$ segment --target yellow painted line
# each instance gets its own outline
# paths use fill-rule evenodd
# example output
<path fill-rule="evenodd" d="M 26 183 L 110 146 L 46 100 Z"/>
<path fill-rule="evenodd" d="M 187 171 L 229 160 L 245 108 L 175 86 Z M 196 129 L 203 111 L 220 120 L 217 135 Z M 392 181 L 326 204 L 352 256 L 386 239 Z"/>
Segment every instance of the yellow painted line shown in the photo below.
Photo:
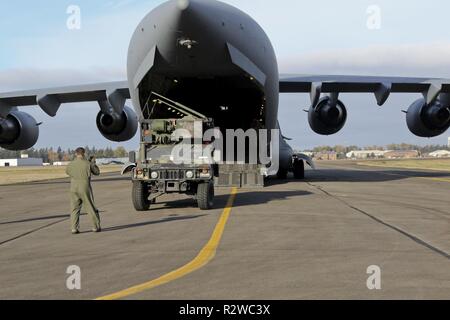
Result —
<path fill-rule="evenodd" d="M 129 288 L 106 296 L 100 297 L 94 300 L 113 300 L 125 298 L 162 285 L 178 279 L 200 269 L 209 263 L 215 257 L 218 246 L 221 240 L 237 194 L 237 188 L 233 188 L 232 190 L 226 206 L 216 226 L 210 239 L 197 256 L 190 262 L 180 268 L 166 274 L 158 278 L 142 284 L 134 286 Z"/>

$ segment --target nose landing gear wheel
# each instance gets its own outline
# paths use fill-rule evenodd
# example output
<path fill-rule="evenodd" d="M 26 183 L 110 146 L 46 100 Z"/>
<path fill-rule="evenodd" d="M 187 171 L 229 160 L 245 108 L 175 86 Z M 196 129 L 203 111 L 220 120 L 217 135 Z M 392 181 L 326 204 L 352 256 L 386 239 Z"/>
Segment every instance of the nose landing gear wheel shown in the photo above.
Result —
<path fill-rule="evenodd" d="M 293 164 L 293 168 L 294 178 L 300 180 L 306 179 L 305 178 L 305 168 L 304 161 L 300 160 L 295 160 Z"/>
<path fill-rule="evenodd" d="M 198 185 L 197 192 L 197 197 L 198 207 L 202 210 L 209 210 L 213 208 L 214 204 L 214 197 L 215 195 L 214 190 L 214 186 L 212 182 L 208 182 L 206 183 L 201 183 Z"/>
<path fill-rule="evenodd" d="M 288 170 L 280 168 L 278 172 L 277 173 L 277 178 L 281 180 L 286 180 L 288 176 Z"/>

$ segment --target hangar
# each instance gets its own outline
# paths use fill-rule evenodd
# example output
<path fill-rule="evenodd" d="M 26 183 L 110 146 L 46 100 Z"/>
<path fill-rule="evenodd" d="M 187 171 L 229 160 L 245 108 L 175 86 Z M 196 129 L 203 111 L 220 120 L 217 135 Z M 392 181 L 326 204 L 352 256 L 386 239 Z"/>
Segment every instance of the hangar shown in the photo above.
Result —
<path fill-rule="evenodd" d="M 0 159 L 0 167 L 13 167 L 32 166 L 43 166 L 43 160 L 39 158 L 30 158 L 29 159 L 27 155 L 22 155 L 22 157 L 21 158 L 9 159 Z"/>

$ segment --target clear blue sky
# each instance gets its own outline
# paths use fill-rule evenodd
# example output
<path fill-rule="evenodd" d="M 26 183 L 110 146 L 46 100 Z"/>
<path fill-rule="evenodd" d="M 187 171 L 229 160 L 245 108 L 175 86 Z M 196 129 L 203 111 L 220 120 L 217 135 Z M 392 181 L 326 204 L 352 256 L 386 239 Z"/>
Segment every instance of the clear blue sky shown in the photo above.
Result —
<path fill-rule="evenodd" d="M 450 2 L 442 0 L 421 1 L 417 0 L 376 1 L 356 0 L 337 1 L 265 0 L 226 0 L 232 4 L 247 12 L 259 22 L 271 38 L 278 56 L 281 72 L 298 73 L 365 74 L 410 75 L 450 77 L 450 29 L 447 15 L 450 10 Z M 0 44 L 0 91 L 120 79 L 124 78 L 128 42 L 135 27 L 145 14 L 163 1 L 157 0 L 102 0 L 90 1 L 42 0 L 36 1 L 17 0 L 0 2 Z M 321 137 L 313 134 L 307 125 L 307 120 L 301 109 L 307 106 L 308 100 L 306 95 L 290 95 L 281 97 L 280 120 L 286 135 L 294 137 L 294 145 L 303 148 L 321 144 L 383 144 L 391 142 L 434 143 L 446 143 L 446 137 L 429 140 L 415 138 L 407 130 L 400 110 L 406 108 L 417 96 L 397 95 L 382 109 L 375 107 L 374 98 L 368 95 L 342 95 L 350 110 L 349 123 L 343 132 L 333 137 Z M 55 146 L 72 147 L 85 144 L 101 146 L 114 145 L 103 139 L 96 130 L 95 117 L 98 108 L 93 104 L 85 104 L 77 106 L 63 107 L 58 117 L 52 120 L 35 109 L 32 114 L 44 123 L 38 146 Z M 81 30 L 71 31 L 66 28 L 67 7 L 75 4 L 81 8 Z M 367 8 L 376 4 L 381 11 L 381 28 L 373 31 L 367 28 Z M 135 147 L 137 141 L 132 141 L 124 146 Z"/>

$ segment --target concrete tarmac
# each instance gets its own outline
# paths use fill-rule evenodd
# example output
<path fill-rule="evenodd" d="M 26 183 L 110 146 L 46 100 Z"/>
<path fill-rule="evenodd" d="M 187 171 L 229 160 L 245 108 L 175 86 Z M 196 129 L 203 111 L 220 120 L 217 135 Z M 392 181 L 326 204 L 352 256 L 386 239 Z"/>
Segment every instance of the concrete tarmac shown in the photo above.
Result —
<path fill-rule="evenodd" d="M 201 268 L 162 285 L 123 297 L 130 299 L 450 299 L 450 174 L 440 172 L 359 167 L 351 162 L 321 162 L 317 171 L 308 171 L 306 181 L 269 179 L 267 188 L 239 190 L 214 258 Z M 67 179 L 0 187 L 0 299 L 93 299 L 159 278 L 187 264 L 194 259 L 211 237 L 229 198 L 230 189 L 217 190 L 216 208 L 210 211 L 199 211 L 193 200 L 182 196 L 164 196 L 148 213 L 135 213 L 131 203 L 131 184 L 128 179 L 108 174 L 95 179 L 93 186 L 97 203 L 101 211 L 104 233 L 92 234 L 89 216 L 82 216 L 82 234 L 75 236 L 70 235 L 68 191 L 69 185 Z M 81 290 L 67 290 L 67 268 L 72 265 L 81 267 Z M 381 268 L 381 290 L 369 290 L 367 286 L 367 268 L 375 265 Z"/>

